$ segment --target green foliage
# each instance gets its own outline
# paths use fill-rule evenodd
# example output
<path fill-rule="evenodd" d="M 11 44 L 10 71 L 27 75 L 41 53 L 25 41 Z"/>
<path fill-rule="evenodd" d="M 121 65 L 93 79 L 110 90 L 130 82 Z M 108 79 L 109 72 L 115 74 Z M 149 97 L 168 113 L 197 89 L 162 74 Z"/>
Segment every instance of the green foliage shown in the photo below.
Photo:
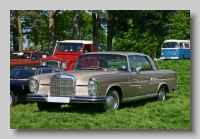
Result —
<path fill-rule="evenodd" d="M 115 33 L 113 47 L 113 51 L 131 51 L 144 53 L 150 55 L 154 54 L 156 51 L 156 53 L 160 53 L 160 47 L 164 40 L 167 39 L 189 39 L 190 33 L 190 12 L 187 10 L 182 10 L 174 11 L 166 10 L 168 11 L 162 10 L 163 11 L 157 10 L 150 11 L 146 10 L 144 11 L 140 10 L 142 11 L 123 11 L 120 13 L 116 13 L 117 16 L 116 21 L 117 24 L 115 28 Z"/>
<path fill-rule="evenodd" d="M 167 95 L 167 99 L 164 103 L 153 100 L 143 100 L 132 102 L 122 104 L 120 109 L 116 111 L 107 112 L 103 113 L 99 113 L 92 105 L 83 104 L 76 106 L 65 105 L 60 109 L 53 109 L 49 111 L 38 111 L 36 103 L 21 103 L 13 107 L 10 107 L 10 128 L 14 129 L 67 129 L 73 130 L 82 129 L 88 129 L 92 130 L 96 129 L 103 130 L 109 129 L 107 130 L 119 129 L 121 130 L 126 129 L 137 130 L 152 129 L 156 130 L 160 129 L 165 130 L 191 130 L 191 125 L 190 98 L 191 94 L 190 89 L 190 60 L 167 60 L 165 61 L 161 60 L 155 62 L 159 69 L 170 69 L 176 71 L 178 79 L 178 82 L 180 89 Z"/>
<path fill-rule="evenodd" d="M 186 40 L 190 40 L 190 11 L 188 10 L 178 10 L 175 15 L 173 19 L 172 17 L 170 20 L 171 28 L 171 34 L 166 36 L 165 35 L 165 39 L 177 39 Z"/>
<path fill-rule="evenodd" d="M 48 38 L 48 35 L 47 16 L 46 12 L 39 10 L 27 10 L 29 11 L 24 11 L 23 18 L 23 27 L 24 33 L 26 36 L 30 45 L 31 41 L 34 45 L 43 45 L 44 42 L 47 42 Z"/>
<path fill-rule="evenodd" d="M 114 17 L 115 21 L 114 20 L 113 47 L 112 51 L 130 51 L 141 52 L 146 54 L 151 55 L 155 53 L 160 53 L 160 47 L 164 40 L 169 39 L 190 39 L 190 10 L 124 10 L 107 10 L 105 13 L 99 10 L 95 10 L 100 14 L 102 26 L 100 33 L 99 42 L 99 46 L 102 50 L 106 50 L 107 38 L 107 29 L 106 31 L 108 17 L 106 15 L 111 12 Z M 27 37 L 28 41 L 28 46 L 41 46 L 42 50 L 48 51 L 49 45 L 49 22 L 48 11 L 42 10 L 12 10 L 13 15 L 11 16 L 10 33 L 10 37 L 11 45 L 16 49 L 18 46 L 18 29 L 15 15 L 20 15 L 21 17 L 23 32 L 24 41 Z M 72 39 L 73 33 L 73 23 L 72 18 L 73 14 L 72 10 L 63 10 L 56 14 L 55 19 L 55 41 L 60 40 L 68 40 Z M 80 36 L 82 40 L 93 40 L 92 14 L 84 10 L 80 10 Z"/>
<path fill-rule="evenodd" d="M 55 40 L 71 40 L 73 35 L 73 20 L 72 22 L 73 11 L 71 10 L 67 10 L 60 12 L 55 18 Z M 92 19 L 90 14 L 82 10 L 80 12 L 80 38 L 83 40 L 92 40 Z"/>

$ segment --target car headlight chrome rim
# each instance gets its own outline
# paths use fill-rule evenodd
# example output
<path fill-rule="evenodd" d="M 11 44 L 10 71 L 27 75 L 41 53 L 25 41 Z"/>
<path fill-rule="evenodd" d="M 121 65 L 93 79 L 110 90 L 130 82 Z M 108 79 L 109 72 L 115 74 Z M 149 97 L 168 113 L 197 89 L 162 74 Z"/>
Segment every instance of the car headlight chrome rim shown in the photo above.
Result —
<path fill-rule="evenodd" d="M 39 89 L 39 84 L 37 80 L 33 78 L 31 78 L 29 82 L 29 86 L 30 92 L 35 93 L 37 93 Z"/>
<path fill-rule="evenodd" d="M 98 84 L 95 79 L 91 78 L 90 80 L 89 78 L 88 87 L 88 94 L 93 96 L 97 94 L 98 86 Z"/>
<path fill-rule="evenodd" d="M 61 62 L 61 68 L 67 68 L 67 62 Z"/>
<path fill-rule="evenodd" d="M 40 61 L 40 65 L 46 66 L 47 64 L 47 62 L 45 61 Z"/>

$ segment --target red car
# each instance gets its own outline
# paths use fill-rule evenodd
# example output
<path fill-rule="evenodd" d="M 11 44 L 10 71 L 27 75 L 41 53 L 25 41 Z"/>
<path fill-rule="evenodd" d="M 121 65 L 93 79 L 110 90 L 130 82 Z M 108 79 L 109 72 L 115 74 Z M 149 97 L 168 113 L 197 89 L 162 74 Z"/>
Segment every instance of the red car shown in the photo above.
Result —
<path fill-rule="evenodd" d="M 11 53 L 10 60 L 10 64 L 11 68 L 13 66 L 28 65 L 40 65 L 40 58 L 45 58 L 51 56 L 47 53 L 42 51 L 28 50 L 20 50 L 22 51 L 17 51 L 12 54 Z"/>

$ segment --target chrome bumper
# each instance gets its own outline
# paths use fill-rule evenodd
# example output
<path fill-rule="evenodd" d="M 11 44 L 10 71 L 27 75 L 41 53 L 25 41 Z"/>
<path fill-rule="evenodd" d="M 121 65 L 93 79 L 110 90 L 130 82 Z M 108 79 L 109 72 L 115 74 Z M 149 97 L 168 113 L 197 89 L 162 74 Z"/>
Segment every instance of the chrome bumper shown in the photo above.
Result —
<path fill-rule="evenodd" d="M 28 101 L 43 102 L 47 102 L 62 103 L 104 103 L 106 101 L 106 97 L 102 96 L 90 96 L 84 97 L 80 96 L 76 97 L 51 97 L 47 95 L 43 94 L 27 94 L 27 99 Z"/>

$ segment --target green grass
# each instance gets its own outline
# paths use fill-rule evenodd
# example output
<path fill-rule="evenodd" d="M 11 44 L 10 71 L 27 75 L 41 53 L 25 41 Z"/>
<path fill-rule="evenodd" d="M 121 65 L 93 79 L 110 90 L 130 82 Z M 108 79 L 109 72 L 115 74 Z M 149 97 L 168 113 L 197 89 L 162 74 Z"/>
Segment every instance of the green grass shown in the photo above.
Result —
<path fill-rule="evenodd" d="M 178 82 L 180 89 L 167 95 L 167 101 L 163 103 L 155 101 L 154 99 L 135 101 L 122 104 L 119 110 L 115 111 L 108 112 L 102 113 L 98 112 L 92 105 L 71 106 L 67 105 L 63 105 L 61 109 L 46 111 L 38 111 L 36 103 L 29 103 L 19 104 L 15 106 L 10 108 L 10 128 L 13 129 L 68 129 L 72 130 L 77 129 L 98 129 L 102 130 L 109 129 L 120 129 L 118 130 L 127 129 L 136 129 L 134 130 L 143 129 L 150 129 L 154 130 L 163 129 L 171 129 L 178 130 L 176 129 L 188 130 L 191 128 L 190 125 L 190 60 L 168 60 L 166 61 L 155 61 L 156 64 L 159 69 L 169 69 L 173 70 L 177 72 Z"/>

